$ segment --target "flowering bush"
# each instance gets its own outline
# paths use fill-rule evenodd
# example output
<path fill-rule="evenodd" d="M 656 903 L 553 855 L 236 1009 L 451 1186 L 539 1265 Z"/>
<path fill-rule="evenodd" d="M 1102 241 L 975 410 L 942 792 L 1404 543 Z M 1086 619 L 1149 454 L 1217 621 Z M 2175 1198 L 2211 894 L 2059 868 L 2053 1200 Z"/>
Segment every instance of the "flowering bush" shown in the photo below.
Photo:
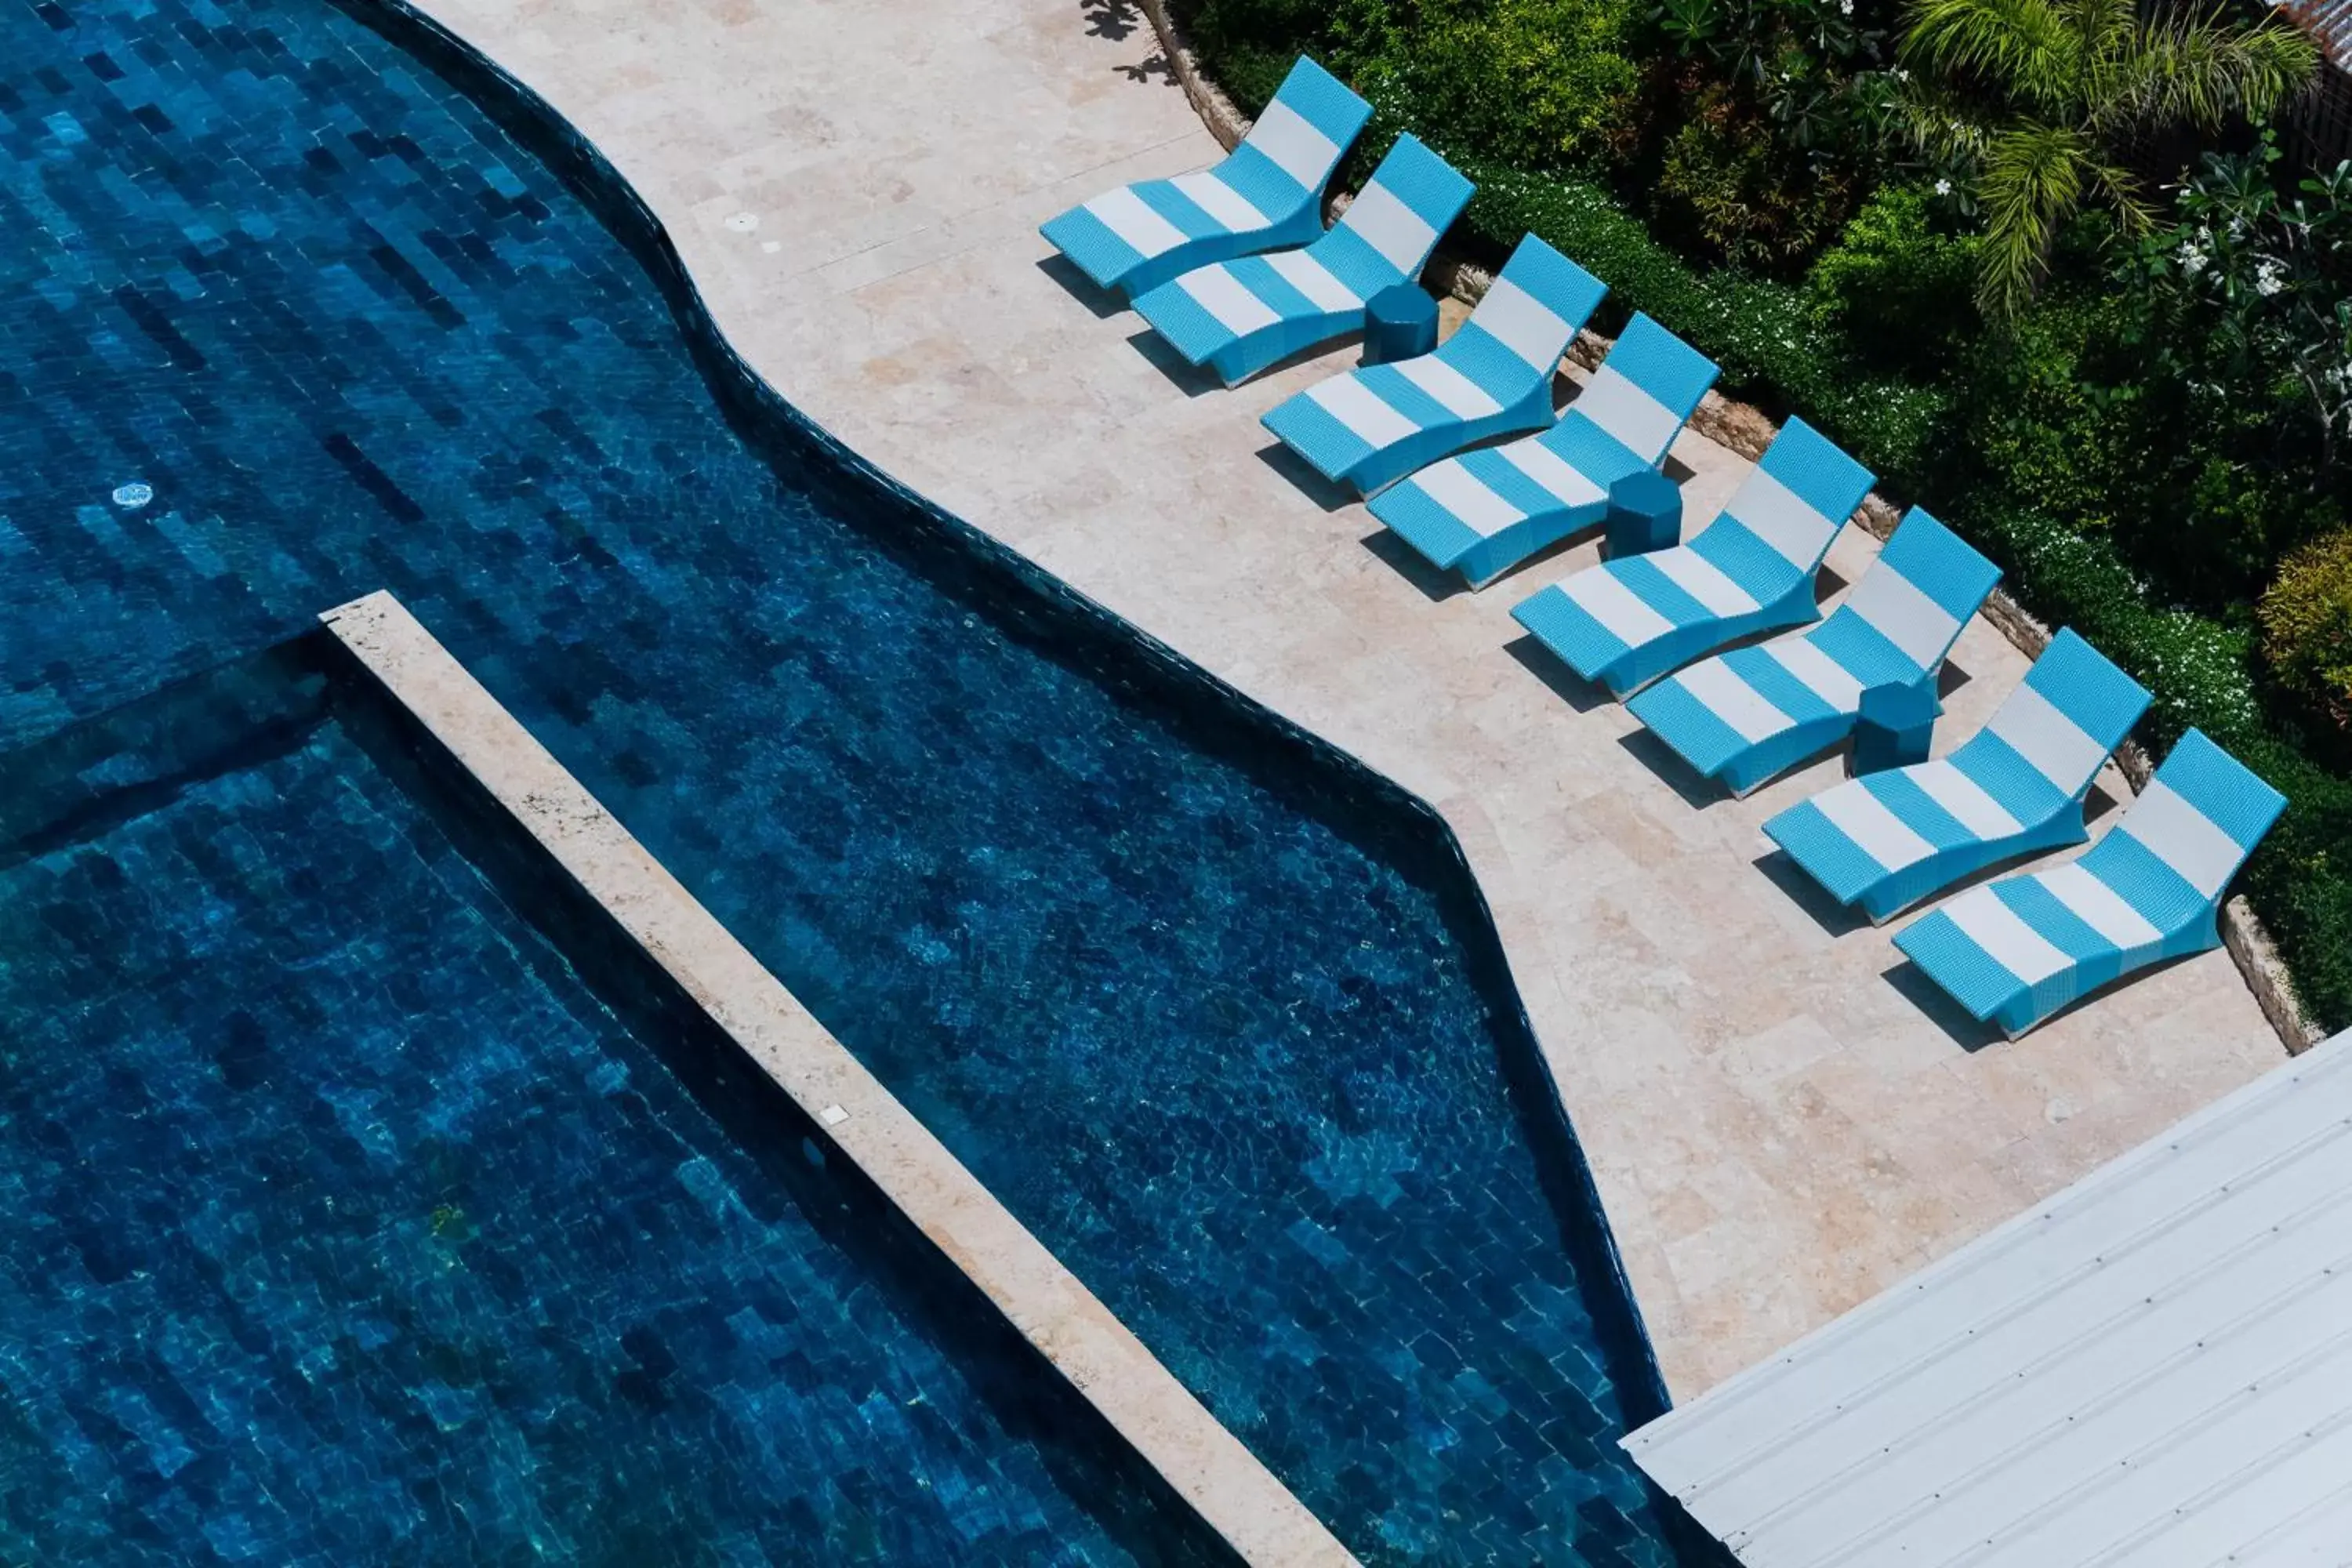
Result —
<path fill-rule="evenodd" d="M 1989 317 L 2006 321 L 2022 312 L 2048 278 L 2063 236 L 2078 212 L 2102 209 L 2128 232 L 2149 224 L 2141 165 L 2154 163 L 2162 139 L 2183 131 L 2217 137 L 2242 119 L 2261 123 L 2290 101 L 2318 68 L 2318 51 L 2302 31 L 2281 17 L 2242 18 L 2220 6 L 2117 5 L 2112 0 L 1910 0 L 1900 58 L 1919 77 L 1896 97 L 1895 117 L 1913 148 L 1961 175 L 1983 219 L 1977 297 Z"/>
<path fill-rule="evenodd" d="M 2136 260 L 2148 282 L 2181 300 L 2201 305 L 2212 336 L 2197 346 L 2210 367 L 2242 384 L 2290 378 L 2303 391 L 2325 443 L 2326 465 L 2333 467 L 2336 438 L 2352 430 L 2352 296 L 2344 265 L 2352 237 L 2352 161 L 2299 181 L 2291 200 L 2281 192 L 2275 174 L 2281 155 L 2274 137 L 2266 133 L 2259 151 L 2240 156 L 2209 154 L 2179 195 L 2179 223 L 2144 241 Z M 2187 353 L 2171 355 L 2173 368 L 2193 374 Z"/>

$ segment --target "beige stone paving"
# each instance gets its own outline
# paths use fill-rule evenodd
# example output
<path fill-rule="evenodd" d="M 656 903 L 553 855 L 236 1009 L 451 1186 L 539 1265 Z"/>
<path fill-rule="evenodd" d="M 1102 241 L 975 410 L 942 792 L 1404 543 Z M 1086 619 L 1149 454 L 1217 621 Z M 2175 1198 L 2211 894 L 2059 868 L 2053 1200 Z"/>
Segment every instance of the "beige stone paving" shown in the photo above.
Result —
<path fill-rule="evenodd" d="M 1364 510 L 1306 493 L 1264 458 L 1258 414 L 1350 358 L 1339 352 L 1230 392 L 1163 371 L 1135 317 L 1072 293 L 1045 268 L 1036 222 L 1111 184 L 1201 166 L 1218 153 L 1176 89 L 1146 67 L 1156 45 L 1139 15 L 1080 0 L 426 0 L 426 8 L 542 93 L 600 146 L 668 226 L 722 328 L 762 374 L 870 459 L 1249 692 L 1434 802 L 1455 826 L 1494 907 L 1524 997 L 1594 1169 L 1672 1389 L 1687 1398 L 2276 1062 L 2284 1053 L 2232 967 L 2218 951 L 2157 973 L 2013 1043 L 1986 1043 L 1949 1009 L 1905 990 L 1886 934 L 1838 919 L 1769 861 L 1759 823 L 1838 773 L 1824 761 L 1735 803 L 1658 766 L 1620 707 L 1555 688 L 1512 653 L 1511 604 L 1595 558 L 1588 542 L 1473 595 L 1395 566 Z M 1970 731 L 2018 679 L 2025 660 L 1980 618 L 1962 637 L 1941 745 Z M 1707 517 L 1743 468 L 1729 453 L 1687 435 L 1674 450 L 1693 517 Z M 1851 582 L 1874 546 L 1850 528 L 1830 564 Z"/>

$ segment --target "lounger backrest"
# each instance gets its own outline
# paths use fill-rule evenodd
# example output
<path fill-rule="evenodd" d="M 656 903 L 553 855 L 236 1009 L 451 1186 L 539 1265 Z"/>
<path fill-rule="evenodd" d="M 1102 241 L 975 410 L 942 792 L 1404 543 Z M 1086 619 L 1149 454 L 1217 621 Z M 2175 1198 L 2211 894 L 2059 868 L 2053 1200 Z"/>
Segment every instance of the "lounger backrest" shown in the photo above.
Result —
<path fill-rule="evenodd" d="M 1647 464 L 1657 464 L 1719 373 L 1718 366 L 1643 313 L 1636 313 L 1571 406 L 1566 419 L 1585 421 L 1604 432 Z"/>
<path fill-rule="evenodd" d="M 2078 863 L 2160 931 L 2173 931 L 2217 904 L 2230 880 L 2284 808 L 2285 798 L 2197 730 L 2181 738 L 2149 784 L 2113 828 Z"/>
<path fill-rule="evenodd" d="M 1536 236 L 1524 236 L 1502 271 L 1464 324 L 1438 351 L 1440 356 L 1502 401 L 1536 380 L 1549 381 L 1571 341 L 1606 293 L 1606 286 Z"/>
<path fill-rule="evenodd" d="M 1739 581 L 1776 582 L 1809 578 L 1817 571 L 1832 542 L 1874 481 L 1873 474 L 1799 418 L 1790 417 L 1715 521 L 1698 535 L 1692 548 Z"/>
<path fill-rule="evenodd" d="M 2062 629 L 1981 731 L 1956 752 L 1953 763 L 1985 783 L 2036 796 L 2053 791 L 2060 801 L 2085 794 L 2103 763 L 2146 709 L 2150 694 L 2070 629 Z"/>
<path fill-rule="evenodd" d="M 1474 184 L 1409 133 L 1402 135 L 1336 226 L 1307 248 L 1307 253 L 1356 294 L 1366 298 L 1381 288 L 1417 278 L 1438 239 L 1468 202 Z"/>
<path fill-rule="evenodd" d="M 1269 212 L 1294 209 L 1297 201 L 1320 195 L 1344 154 L 1370 116 L 1370 105 L 1312 59 L 1301 55 L 1268 106 L 1234 153 L 1219 166 L 1218 174 L 1255 205 Z"/>
<path fill-rule="evenodd" d="M 1920 507 L 1910 510 L 1874 563 L 1828 621 L 1806 636 L 1818 647 L 1868 686 L 1882 680 L 1918 680 L 1938 670 L 1962 629 L 1999 579 L 2000 570 Z"/>

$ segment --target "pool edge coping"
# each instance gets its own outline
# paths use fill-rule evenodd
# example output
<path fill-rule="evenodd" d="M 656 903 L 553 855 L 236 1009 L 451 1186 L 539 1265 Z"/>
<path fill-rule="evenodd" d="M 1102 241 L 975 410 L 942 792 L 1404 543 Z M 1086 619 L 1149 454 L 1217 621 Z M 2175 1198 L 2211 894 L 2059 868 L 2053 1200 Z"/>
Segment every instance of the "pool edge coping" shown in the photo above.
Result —
<path fill-rule="evenodd" d="M 1218 1537 L 1251 1564 L 1354 1564 L 1356 1558 L 1233 1433 L 649 852 L 389 591 L 379 591 L 324 611 L 319 621 L 373 678 L 697 1005 L 807 1114 L 821 1134 L 946 1257 Z"/>

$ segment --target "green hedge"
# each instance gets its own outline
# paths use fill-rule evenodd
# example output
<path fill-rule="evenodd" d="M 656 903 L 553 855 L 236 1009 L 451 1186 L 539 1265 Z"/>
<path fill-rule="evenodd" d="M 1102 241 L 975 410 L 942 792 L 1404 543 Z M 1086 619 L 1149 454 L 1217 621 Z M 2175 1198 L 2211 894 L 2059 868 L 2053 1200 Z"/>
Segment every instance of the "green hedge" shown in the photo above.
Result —
<path fill-rule="evenodd" d="M 2158 605 L 2105 540 L 2087 538 L 2031 508 L 1971 489 L 1950 468 L 1960 406 L 1957 391 L 1870 370 L 1819 313 L 1805 288 L 1693 265 L 1664 246 L 1601 187 L 1580 182 L 1454 157 L 1479 187 L 1456 233 L 1490 261 L 1534 232 L 1611 285 L 1602 326 L 1644 311 L 1719 363 L 1725 393 L 1759 403 L 1776 414 L 1799 413 L 1866 463 L 1895 494 L 1937 496 L 1937 511 L 2004 566 L 2008 589 L 2032 612 L 2093 640 L 2154 695 L 2139 732 L 2158 757 L 2189 727 L 2201 728 L 2288 796 L 2290 805 L 2239 884 L 2277 942 L 2305 1009 L 2326 1028 L 2352 1026 L 2352 780 L 2322 765 L 2263 710 L 2249 633 L 2212 618 Z M 1219 78 L 1247 112 L 1263 106 L 1286 64 L 1255 48 L 1236 51 L 1235 71 Z M 1349 166 L 1358 182 L 1402 126 L 1381 111 Z M 1412 127 L 1452 156 L 1443 128 Z"/>
<path fill-rule="evenodd" d="M 1762 404 L 1777 413 L 1797 411 L 1853 450 L 1892 485 L 1917 481 L 1937 435 L 1950 416 L 1950 397 L 1938 388 L 1872 372 L 1854 363 L 1843 340 L 1822 326 L 1804 288 L 1723 270 L 1699 271 L 1667 248 L 1598 186 L 1468 163 L 1465 170 L 1479 184 L 1463 226 L 1492 256 L 1505 255 L 1524 233 L 1537 234 L 1610 284 L 1607 320 L 1619 322 L 1636 310 L 1651 315 L 1719 363 L 1725 394 Z"/>

